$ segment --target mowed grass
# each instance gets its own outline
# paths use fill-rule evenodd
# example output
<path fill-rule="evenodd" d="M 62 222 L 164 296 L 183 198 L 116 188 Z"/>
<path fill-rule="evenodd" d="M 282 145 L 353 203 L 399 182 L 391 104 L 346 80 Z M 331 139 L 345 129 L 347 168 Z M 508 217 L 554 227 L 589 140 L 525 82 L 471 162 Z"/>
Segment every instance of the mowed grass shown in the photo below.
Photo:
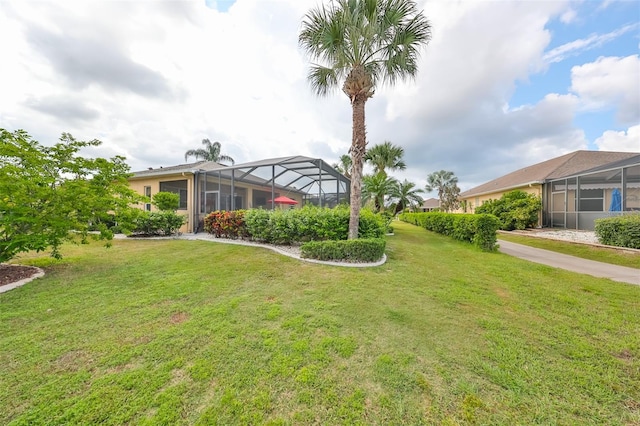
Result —
<path fill-rule="evenodd" d="M 494 253 L 488 253 L 404 223 L 393 224 L 397 235 L 388 238 L 388 263 L 376 268 L 358 269 L 309 264 L 264 249 L 185 240 L 116 241 L 110 250 L 97 245 L 64 247 L 65 260 L 57 264 L 42 254 L 26 256 L 20 262 L 47 267 L 47 276 L 0 296 L 0 424 L 425 424 L 581 424 L 631 425 L 640 423 L 640 287 L 563 271 Z"/>
<path fill-rule="evenodd" d="M 499 233 L 498 238 L 508 241 L 579 257 L 591 260 L 603 262 L 628 267 L 640 269 L 640 252 L 629 250 L 595 246 L 591 245 L 524 235 L 505 233 Z"/>

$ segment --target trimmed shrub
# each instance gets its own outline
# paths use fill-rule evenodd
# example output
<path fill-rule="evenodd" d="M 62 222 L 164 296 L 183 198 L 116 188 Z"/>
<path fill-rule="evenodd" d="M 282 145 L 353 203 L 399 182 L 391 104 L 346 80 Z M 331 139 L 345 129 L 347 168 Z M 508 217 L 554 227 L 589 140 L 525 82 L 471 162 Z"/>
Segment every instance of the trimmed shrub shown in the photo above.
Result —
<path fill-rule="evenodd" d="M 134 221 L 134 228 L 132 232 L 132 236 L 169 236 L 177 233 L 182 225 L 186 222 L 186 218 L 183 216 L 171 211 L 162 211 L 160 212 L 142 212 Z"/>
<path fill-rule="evenodd" d="M 614 246 L 640 249 L 640 214 L 630 214 L 615 217 L 595 219 L 595 232 L 600 243 Z"/>
<path fill-rule="evenodd" d="M 245 212 L 244 218 L 247 234 L 252 238 L 259 241 L 268 241 L 270 232 L 269 227 L 269 222 L 271 215 L 271 211 L 260 209 L 252 209 Z"/>
<path fill-rule="evenodd" d="M 469 242 L 480 248 L 484 251 L 495 251 L 497 248 L 497 237 L 496 232 L 499 228 L 500 222 L 495 216 L 488 214 L 462 214 L 435 212 L 427 213 L 404 213 L 399 216 L 400 220 L 419 226 L 431 231 L 446 235 L 458 240 Z"/>
<path fill-rule="evenodd" d="M 348 207 L 341 206 L 331 209 L 306 206 L 301 209 L 277 210 L 272 211 L 257 209 L 248 210 L 245 215 L 245 220 L 247 233 L 252 239 L 269 243 L 280 244 L 290 244 L 296 242 L 302 242 L 324 240 L 346 240 L 348 235 L 349 211 Z M 359 238 L 381 238 L 385 232 L 385 228 L 383 218 L 364 208 L 361 212 L 359 227 Z"/>
<path fill-rule="evenodd" d="M 180 202 L 180 198 L 179 194 L 168 192 L 159 192 L 154 194 L 152 198 L 152 204 L 157 207 L 161 211 L 175 211 L 179 208 Z"/>
<path fill-rule="evenodd" d="M 384 254 L 386 242 L 383 238 L 371 238 L 367 239 L 343 240 L 313 241 L 302 244 L 301 249 L 301 256 L 305 258 L 309 258 L 327 261 L 336 260 L 351 262 L 373 262 L 381 259 Z"/>
<path fill-rule="evenodd" d="M 247 236 L 246 224 L 244 218 L 245 214 L 245 210 L 238 210 L 236 211 L 215 211 L 206 216 L 204 220 L 204 227 L 205 231 L 218 237 L 235 239 Z"/>
<path fill-rule="evenodd" d="M 500 229 L 510 231 L 516 229 L 521 230 L 536 226 L 538 222 L 538 215 L 542 206 L 540 199 L 536 196 L 520 190 L 516 190 L 503 194 L 499 200 L 490 200 L 477 207 L 475 211 L 476 214 L 492 214 L 497 217 L 501 221 Z"/>

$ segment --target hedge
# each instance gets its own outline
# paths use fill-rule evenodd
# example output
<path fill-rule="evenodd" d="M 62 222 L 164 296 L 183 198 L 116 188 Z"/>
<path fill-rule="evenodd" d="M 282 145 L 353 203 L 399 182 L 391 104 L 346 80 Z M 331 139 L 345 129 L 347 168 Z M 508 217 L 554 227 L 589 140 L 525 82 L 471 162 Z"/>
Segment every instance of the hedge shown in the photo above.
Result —
<path fill-rule="evenodd" d="M 614 246 L 640 249 L 640 214 L 630 214 L 615 217 L 595 219 L 595 232 L 600 243 Z"/>
<path fill-rule="evenodd" d="M 428 213 L 404 213 L 399 216 L 400 220 L 419 226 L 431 231 L 446 235 L 458 240 L 469 242 L 485 251 L 494 251 L 498 248 L 496 231 L 500 228 L 500 222 L 498 218 L 493 215 L 487 214 L 463 214 L 436 212 L 430 212 Z"/>
<path fill-rule="evenodd" d="M 329 240 L 346 240 L 348 236 L 349 208 L 340 206 L 332 209 L 306 206 L 300 209 L 278 210 L 267 210 L 257 209 L 247 210 L 244 217 L 247 235 L 252 239 L 263 242 L 277 244 L 291 244 L 297 242 L 301 242 Z M 385 232 L 385 227 L 383 219 L 369 210 L 363 209 L 360 216 L 359 231 L 359 239 L 374 238 L 381 238 Z"/>
<path fill-rule="evenodd" d="M 310 258 L 327 261 L 338 260 L 350 262 L 374 262 L 379 260 L 383 257 L 386 245 L 386 241 L 382 238 L 369 238 L 367 239 L 343 240 L 313 241 L 302 244 L 301 249 L 301 256 L 304 258 Z"/>
<path fill-rule="evenodd" d="M 134 220 L 134 228 L 132 231 L 131 236 L 169 236 L 177 233 L 182 225 L 186 222 L 186 218 L 184 216 L 171 211 L 153 212 L 145 212 L 140 213 Z"/>

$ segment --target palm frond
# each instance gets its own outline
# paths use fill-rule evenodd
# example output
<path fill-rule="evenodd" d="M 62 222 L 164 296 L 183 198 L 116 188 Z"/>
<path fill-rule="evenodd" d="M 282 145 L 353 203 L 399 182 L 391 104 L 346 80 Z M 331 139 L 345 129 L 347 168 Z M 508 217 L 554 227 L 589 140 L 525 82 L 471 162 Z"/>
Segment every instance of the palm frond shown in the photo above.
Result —
<path fill-rule="evenodd" d="M 312 65 L 308 75 L 308 79 L 315 93 L 319 95 L 324 96 L 328 94 L 333 90 L 338 89 L 338 74 L 335 69 L 325 67 L 318 65 Z"/>

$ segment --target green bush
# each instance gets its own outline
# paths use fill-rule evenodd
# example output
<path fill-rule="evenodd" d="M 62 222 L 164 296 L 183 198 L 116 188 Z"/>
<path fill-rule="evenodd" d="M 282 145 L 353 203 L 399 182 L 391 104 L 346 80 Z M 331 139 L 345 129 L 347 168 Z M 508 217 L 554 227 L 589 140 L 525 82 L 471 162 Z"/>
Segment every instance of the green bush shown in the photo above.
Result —
<path fill-rule="evenodd" d="M 175 211 L 179 208 L 180 202 L 180 198 L 179 194 L 174 193 L 170 192 L 159 192 L 154 194 L 152 198 L 152 204 L 161 211 Z"/>
<path fill-rule="evenodd" d="M 538 197 L 520 190 L 516 190 L 503 194 L 501 198 L 497 200 L 490 200 L 475 209 L 475 214 L 492 214 L 500 220 L 500 229 L 510 231 L 516 229 L 521 230 L 533 227 L 538 224 L 538 216 L 542 206 L 541 201 Z"/>
<path fill-rule="evenodd" d="M 159 212 L 142 212 L 134 221 L 134 228 L 132 231 L 132 236 L 169 236 L 177 233 L 186 220 L 187 219 L 183 216 L 171 211 L 163 211 Z"/>
<path fill-rule="evenodd" d="M 382 238 L 369 238 L 367 239 L 343 240 L 312 241 L 302 244 L 301 249 L 301 256 L 305 258 L 310 258 L 327 261 L 340 260 L 350 262 L 372 262 L 380 260 L 383 256 L 386 245 L 386 241 Z"/>
<path fill-rule="evenodd" d="M 485 251 L 493 251 L 497 249 L 497 239 L 496 232 L 499 228 L 500 222 L 495 216 L 488 214 L 462 214 L 435 212 L 427 213 L 404 213 L 399 216 L 400 220 L 419 226 L 431 231 L 446 235 L 458 240 L 469 242 Z"/>
<path fill-rule="evenodd" d="M 596 219 L 595 224 L 595 232 L 600 243 L 614 246 L 640 249 L 640 214 L 630 214 L 608 218 Z"/>
<path fill-rule="evenodd" d="M 252 238 L 259 241 L 269 241 L 269 222 L 271 215 L 271 211 L 260 209 L 252 209 L 246 211 L 244 217 L 245 225 L 247 234 Z"/>
<path fill-rule="evenodd" d="M 300 209 L 278 210 L 273 211 L 257 209 L 248 210 L 245 215 L 245 219 L 247 234 L 253 239 L 269 243 L 282 244 L 290 244 L 296 242 L 302 242 L 324 240 L 346 240 L 348 235 L 349 211 L 348 207 L 341 206 L 331 209 L 306 206 Z M 363 209 L 360 216 L 359 231 L 359 238 L 381 238 L 385 232 L 385 227 L 383 219 L 369 210 Z"/>

